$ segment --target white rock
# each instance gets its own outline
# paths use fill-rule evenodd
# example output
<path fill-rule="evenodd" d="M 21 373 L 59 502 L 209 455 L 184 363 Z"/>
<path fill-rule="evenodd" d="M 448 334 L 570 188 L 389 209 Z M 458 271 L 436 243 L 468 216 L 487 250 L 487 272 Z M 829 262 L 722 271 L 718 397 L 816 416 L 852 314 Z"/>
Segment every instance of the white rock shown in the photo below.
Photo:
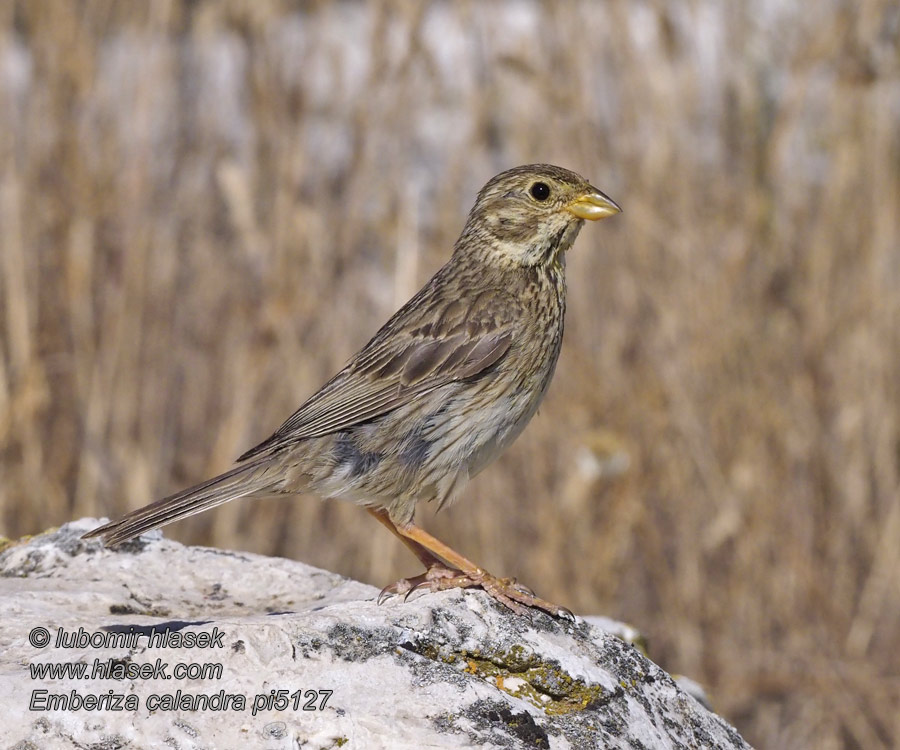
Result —
<path fill-rule="evenodd" d="M 480 591 L 442 592 L 376 606 L 376 589 L 294 561 L 181 545 L 151 533 L 112 552 L 78 538 L 97 523 L 87 518 L 7 547 L 0 555 L 2 619 L 0 626 L 0 746 L 20 748 L 230 748 L 379 749 L 476 747 L 483 748 L 748 748 L 735 730 L 679 688 L 672 678 L 625 641 L 581 619 L 574 624 L 539 614 L 530 619 L 507 612 Z M 185 636 L 205 633 L 209 642 L 177 647 L 148 642 L 152 630 Z M 57 637 L 77 638 L 87 641 L 123 632 L 133 640 L 108 647 L 77 643 L 57 648 Z M 69 706 L 46 710 L 53 700 L 91 700 L 107 700 L 101 711 Z M 154 673 L 111 680 L 95 670 L 107 669 L 146 669 Z M 178 668 L 214 671 L 196 679 L 175 676 Z M 40 674 L 49 667 L 85 673 Z M 185 705 L 167 706 L 179 696 L 192 696 Z M 111 710 L 114 696 L 121 696 L 121 710 Z M 50 644 L 39 646 L 45 628 Z"/>

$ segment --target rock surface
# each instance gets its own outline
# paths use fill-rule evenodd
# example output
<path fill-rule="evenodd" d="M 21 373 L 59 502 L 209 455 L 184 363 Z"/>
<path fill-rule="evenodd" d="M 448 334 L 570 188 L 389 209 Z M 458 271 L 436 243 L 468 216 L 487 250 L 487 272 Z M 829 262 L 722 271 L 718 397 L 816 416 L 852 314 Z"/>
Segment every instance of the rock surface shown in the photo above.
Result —
<path fill-rule="evenodd" d="M 112 552 L 78 538 L 97 522 L 87 518 L 39 536 L 9 544 L 0 554 L 2 621 L 0 628 L 0 746 L 10 748 L 231 748 L 378 749 L 472 747 L 493 748 L 748 748 L 734 729 L 679 688 L 669 676 L 633 646 L 584 619 L 571 624 L 538 613 L 531 621 L 508 612 L 479 591 L 428 593 L 402 603 L 374 604 L 375 588 L 297 562 L 177 544 L 155 531 Z"/>

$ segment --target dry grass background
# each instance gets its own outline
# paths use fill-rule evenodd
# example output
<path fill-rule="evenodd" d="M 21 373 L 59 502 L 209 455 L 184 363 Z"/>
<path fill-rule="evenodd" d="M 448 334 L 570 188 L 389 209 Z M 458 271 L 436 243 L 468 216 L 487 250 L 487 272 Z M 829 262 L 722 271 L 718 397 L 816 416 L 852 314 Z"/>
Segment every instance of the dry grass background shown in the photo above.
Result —
<path fill-rule="evenodd" d="M 555 161 L 587 175 L 626 207 L 622 217 L 586 228 L 569 259 L 570 307 L 562 362 L 542 412 L 507 455 L 478 478 L 452 510 L 420 515 L 427 527 L 496 572 L 511 573 L 573 609 L 626 619 L 648 634 L 654 659 L 707 685 L 715 704 L 755 745 L 769 748 L 888 748 L 900 745 L 900 112 L 900 13 L 894 2 L 588 2 L 402 3 L 204 1 L 60 2 L 0 4 L 0 516 L 6 536 L 32 533 L 81 515 L 116 515 L 227 467 L 241 451 L 266 435 L 355 351 L 445 259 L 479 186 L 501 168 L 532 161 Z M 166 530 L 180 540 L 290 556 L 380 585 L 417 568 L 411 556 L 358 508 L 306 499 L 235 503 Z"/>

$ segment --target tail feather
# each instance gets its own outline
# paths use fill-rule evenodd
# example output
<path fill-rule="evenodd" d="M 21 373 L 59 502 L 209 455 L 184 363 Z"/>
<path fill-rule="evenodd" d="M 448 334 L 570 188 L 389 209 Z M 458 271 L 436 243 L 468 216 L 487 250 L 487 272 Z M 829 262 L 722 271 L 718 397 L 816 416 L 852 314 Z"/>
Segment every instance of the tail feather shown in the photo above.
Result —
<path fill-rule="evenodd" d="M 151 530 L 239 498 L 266 490 L 272 486 L 272 478 L 263 466 L 268 462 L 268 458 L 238 466 L 231 470 L 199 484 L 152 503 L 128 514 L 119 520 L 108 523 L 83 535 L 84 539 L 100 537 L 107 546 L 117 545 Z"/>

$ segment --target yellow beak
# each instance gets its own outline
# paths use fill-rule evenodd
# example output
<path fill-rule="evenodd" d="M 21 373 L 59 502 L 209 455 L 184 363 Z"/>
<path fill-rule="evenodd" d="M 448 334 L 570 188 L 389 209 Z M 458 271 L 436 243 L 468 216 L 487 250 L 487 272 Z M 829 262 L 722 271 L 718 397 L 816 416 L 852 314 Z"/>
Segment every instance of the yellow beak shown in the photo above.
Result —
<path fill-rule="evenodd" d="M 587 220 L 599 220 L 613 215 L 623 210 L 610 198 L 594 187 L 569 203 L 565 208 L 576 217 Z"/>

